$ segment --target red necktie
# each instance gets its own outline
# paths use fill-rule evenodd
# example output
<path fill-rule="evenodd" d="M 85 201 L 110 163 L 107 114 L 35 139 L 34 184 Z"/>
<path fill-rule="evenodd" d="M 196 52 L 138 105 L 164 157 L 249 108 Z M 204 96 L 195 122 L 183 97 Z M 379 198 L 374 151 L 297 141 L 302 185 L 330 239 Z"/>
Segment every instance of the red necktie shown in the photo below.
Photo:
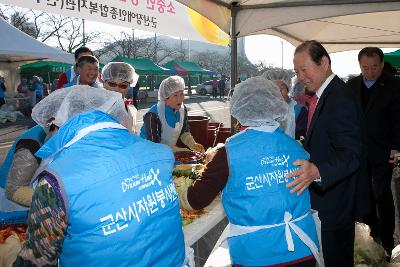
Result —
<path fill-rule="evenodd" d="M 314 114 L 318 99 L 318 97 L 317 95 L 313 95 L 308 101 L 307 100 L 309 109 L 308 112 L 307 130 L 307 132 L 309 128 Z"/>

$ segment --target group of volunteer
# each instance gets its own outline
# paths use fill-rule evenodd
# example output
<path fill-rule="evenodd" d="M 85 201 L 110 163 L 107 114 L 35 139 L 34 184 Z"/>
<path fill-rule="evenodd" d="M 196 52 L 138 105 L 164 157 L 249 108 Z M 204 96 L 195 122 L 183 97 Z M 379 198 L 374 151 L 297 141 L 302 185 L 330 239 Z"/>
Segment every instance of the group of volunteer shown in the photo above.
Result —
<path fill-rule="evenodd" d="M 285 175 L 296 170 L 292 163 L 297 159 L 308 159 L 309 155 L 293 138 L 293 106 L 282 95 L 277 76 L 250 78 L 236 86 L 230 104 L 231 115 L 239 121 L 241 131 L 228 139 L 224 147 L 220 148 L 203 173 L 192 185 L 177 193 L 172 176 L 174 165 L 174 152 L 185 150 L 204 152 L 204 147 L 195 141 L 189 130 L 187 110 L 183 103 L 185 83 L 181 77 L 171 76 L 162 81 L 159 90 L 159 100 L 144 116 L 140 136 L 134 134 L 136 110 L 132 111 L 123 102 L 129 87 L 136 84 L 138 76 L 130 65 L 120 62 L 106 64 L 102 71 L 103 89 L 82 85 L 76 85 L 53 92 L 34 107 L 31 117 L 38 125 L 30 129 L 16 140 L 1 169 L 0 184 L 0 197 L 18 209 L 29 208 L 28 225 L 26 240 L 20 246 L 14 266 L 79 266 L 83 264 L 90 266 L 194 266 L 185 248 L 180 211 L 180 207 L 190 210 L 204 208 L 222 191 L 222 205 L 229 221 L 230 233 L 227 240 L 232 266 L 308 266 L 323 265 L 317 231 L 318 217 L 310 208 L 310 197 L 307 190 L 300 195 L 290 193 L 286 187 Z M 177 147 L 178 139 L 188 148 Z"/>

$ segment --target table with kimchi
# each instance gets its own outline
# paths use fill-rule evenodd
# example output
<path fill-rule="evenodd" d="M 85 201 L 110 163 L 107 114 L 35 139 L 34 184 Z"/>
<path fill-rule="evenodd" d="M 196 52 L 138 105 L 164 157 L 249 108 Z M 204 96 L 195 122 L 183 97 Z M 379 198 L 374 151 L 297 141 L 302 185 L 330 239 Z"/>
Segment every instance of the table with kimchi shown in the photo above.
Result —
<path fill-rule="evenodd" d="M 208 206 L 200 211 L 187 211 L 181 208 L 181 212 L 183 221 L 183 227 L 186 245 L 191 246 L 225 218 L 225 214 L 221 202 L 220 195 Z M 206 166 L 202 164 L 205 157 L 204 153 L 189 151 L 175 153 L 175 161 L 177 165 L 173 174 L 175 179 L 181 179 L 184 177 L 189 182 L 195 180 L 196 178 Z"/>

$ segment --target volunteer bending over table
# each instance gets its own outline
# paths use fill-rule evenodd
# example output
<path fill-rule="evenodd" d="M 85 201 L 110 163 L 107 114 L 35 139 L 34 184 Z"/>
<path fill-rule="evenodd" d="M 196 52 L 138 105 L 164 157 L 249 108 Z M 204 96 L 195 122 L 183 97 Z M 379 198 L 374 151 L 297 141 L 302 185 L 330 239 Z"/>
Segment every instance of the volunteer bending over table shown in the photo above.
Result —
<path fill-rule="evenodd" d="M 180 148 L 176 146 L 177 142 L 179 139 L 191 150 L 199 152 L 204 152 L 204 147 L 200 144 L 196 142 L 190 132 L 187 115 L 187 108 L 183 105 L 185 84 L 183 78 L 176 76 L 170 76 L 162 81 L 159 88 L 159 102 L 151 107 L 147 113 L 143 116 L 143 125 L 141 129 L 140 136 L 153 142 L 167 144 L 174 152 L 188 150 L 185 148 Z"/>
<path fill-rule="evenodd" d="M 14 265 L 19 266 L 35 265 L 40 266 L 115 266 L 182 266 L 185 256 L 185 251 L 182 224 L 177 196 L 172 179 L 172 170 L 174 162 L 173 153 L 165 146 L 153 143 L 132 134 L 119 123 L 125 118 L 127 113 L 120 93 L 78 86 L 67 90 L 58 90 L 46 97 L 33 108 L 32 118 L 41 126 L 47 122 L 42 119 L 49 116 L 55 118 L 52 122 L 59 130 L 36 154 L 42 160 L 29 214 L 26 239 Z"/>
<path fill-rule="evenodd" d="M 128 64 L 123 62 L 110 62 L 103 67 L 102 72 L 102 77 L 103 85 L 104 89 L 121 93 L 123 98 L 126 104 L 126 96 L 128 92 L 129 87 L 135 86 L 139 78 L 139 74 L 136 74 L 135 69 Z M 137 109 L 132 104 L 127 104 L 126 107 L 128 114 L 127 120 L 123 124 L 127 127 L 130 132 L 136 133 L 136 125 Z"/>
<path fill-rule="evenodd" d="M 10 149 L 0 169 L 0 211 L 10 211 L 23 209 L 21 205 L 25 207 L 30 206 L 33 192 L 31 185 L 31 181 L 34 177 L 33 176 L 41 161 L 40 159 L 34 155 L 48 138 L 50 138 L 55 129 L 55 128 L 45 124 L 43 126 L 37 125 L 29 129 L 17 138 Z"/>
<path fill-rule="evenodd" d="M 230 225 L 230 232 L 227 241 L 229 246 L 230 260 L 236 266 L 315 266 L 317 261 L 322 261 L 319 255 L 320 248 L 317 233 L 315 220 L 318 221 L 316 214 L 311 212 L 309 192 L 305 191 L 301 195 L 293 194 L 284 186 L 289 182 L 284 175 L 297 168 L 292 164 L 297 158 L 308 159 L 309 155 L 296 141 L 284 133 L 279 127 L 279 122 L 284 119 L 289 108 L 276 85 L 262 77 L 253 77 L 237 85 L 230 103 L 230 114 L 237 119 L 242 126 L 242 131 L 228 139 L 224 147 L 220 148 L 201 176 L 191 186 L 179 193 L 182 207 L 189 210 L 203 208 L 210 204 L 220 191 L 222 194 L 222 203 Z"/>

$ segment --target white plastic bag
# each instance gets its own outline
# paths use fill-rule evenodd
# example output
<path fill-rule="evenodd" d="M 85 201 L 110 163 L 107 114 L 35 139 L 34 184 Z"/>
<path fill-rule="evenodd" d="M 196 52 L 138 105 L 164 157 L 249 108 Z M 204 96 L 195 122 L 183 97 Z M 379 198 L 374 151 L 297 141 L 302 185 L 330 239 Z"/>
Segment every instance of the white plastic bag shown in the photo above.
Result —
<path fill-rule="evenodd" d="M 398 245 L 392 250 L 392 254 L 391 263 L 395 263 L 399 264 L 400 267 L 400 245 Z"/>
<path fill-rule="evenodd" d="M 370 235 L 370 227 L 362 223 L 356 223 L 355 228 L 355 237 L 354 258 L 354 262 L 357 266 L 363 264 L 369 266 L 386 266 L 386 257 L 385 252 L 382 246 L 375 242 Z"/>
<path fill-rule="evenodd" d="M 185 250 L 185 259 L 183 264 L 182 267 L 195 267 L 194 255 L 194 251 L 191 247 L 187 247 L 186 245 Z"/>

